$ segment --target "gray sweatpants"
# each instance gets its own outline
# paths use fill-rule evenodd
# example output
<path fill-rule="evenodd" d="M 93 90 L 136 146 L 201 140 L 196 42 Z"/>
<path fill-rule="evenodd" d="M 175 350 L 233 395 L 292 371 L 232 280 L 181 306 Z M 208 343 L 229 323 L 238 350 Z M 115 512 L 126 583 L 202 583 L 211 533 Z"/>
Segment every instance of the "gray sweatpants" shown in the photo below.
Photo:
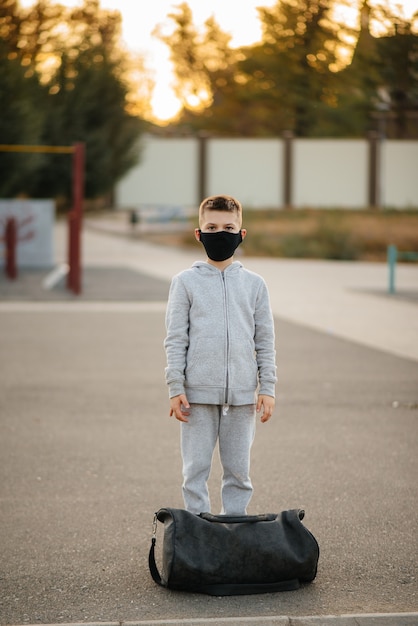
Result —
<path fill-rule="evenodd" d="M 193 513 L 210 512 L 210 501 L 207 483 L 209 477 L 214 450 L 219 440 L 219 451 L 223 472 L 221 492 L 222 502 L 222 514 L 231 515 L 245 515 L 253 490 L 249 474 L 250 466 L 250 452 L 255 433 L 256 417 L 255 404 L 239 406 L 230 406 L 225 414 L 222 405 L 213 405 L 191 404 L 187 423 L 181 423 L 181 447 L 183 463 L 183 496 L 186 509 Z"/>

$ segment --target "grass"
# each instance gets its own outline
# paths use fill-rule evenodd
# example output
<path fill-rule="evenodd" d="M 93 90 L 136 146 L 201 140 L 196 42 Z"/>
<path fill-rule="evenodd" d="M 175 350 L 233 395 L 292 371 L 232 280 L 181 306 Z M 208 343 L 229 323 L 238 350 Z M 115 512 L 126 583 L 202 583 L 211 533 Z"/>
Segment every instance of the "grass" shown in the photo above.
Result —
<path fill-rule="evenodd" d="M 348 210 L 342 209 L 248 210 L 244 209 L 243 227 L 247 228 L 248 233 L 242 248 L 246 256 L 264 256 L 277 257 L 378 261 L 386 261 L 386 251 L 389 244 L 395 245 L 402 251 L 418 251 L 418 210 Z M 171 233 L 152 233 L 140 236 L 155 242 L 175 245 L 196 246 L 193 230 L 197 224 L 191 222 L 189 232 Z"/>

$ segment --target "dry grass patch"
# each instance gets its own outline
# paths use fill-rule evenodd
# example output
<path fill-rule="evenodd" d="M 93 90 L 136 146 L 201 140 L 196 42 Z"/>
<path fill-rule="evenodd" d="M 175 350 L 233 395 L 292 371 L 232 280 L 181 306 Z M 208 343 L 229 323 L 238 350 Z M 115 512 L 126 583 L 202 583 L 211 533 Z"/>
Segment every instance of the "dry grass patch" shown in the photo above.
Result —
<path fill-rule="evenodd" d="M 392 244 L 404 251 L 418 251 L 418 211 L 414 210 L 407 211 L 387 210 L 378 211 L 334 210 L 248 210 L 244 209 L 244 217 L 243 226 L 247 228 L 248 234 L 243 247 L 244 254 L 251 256 L 266 256 L 296 258 L 315 258 L 355 260 L 385 261 L 387 246 Z M 169 245 L 196 246 L 193 230 L 197 223 L 191 222 L 185 226 L 185 231 L 176 233 L 152 233 L 140 235 L 146 239 L 157 243 Z"/>

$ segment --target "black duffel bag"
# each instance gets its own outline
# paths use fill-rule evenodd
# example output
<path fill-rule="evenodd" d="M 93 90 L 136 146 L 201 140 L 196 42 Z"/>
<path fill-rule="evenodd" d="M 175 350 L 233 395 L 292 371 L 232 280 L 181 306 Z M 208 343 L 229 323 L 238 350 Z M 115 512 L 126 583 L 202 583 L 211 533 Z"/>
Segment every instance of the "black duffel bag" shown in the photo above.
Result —
<path fill-rule="evenodd" d="M 300 522 L 304 517 L 304 510 L 288 510 L 278 514 L 272 514 L 236 517 L 203 513 L 196 515 L 181 509 L 162 508 L 154 516 L 152 544 L 149 555 L 149 566 L 152 577 L 158 584 L 172 590 L 195 592 L 218 596 L 263 593 L 298 589 L 301 583 L 311 582 L 316 577 L 319 554 L 319 547 L 314 535 Z M 158 570 L 155 558 L 157 520 L 164 524 L 164 533 L 161 574 Z"/>

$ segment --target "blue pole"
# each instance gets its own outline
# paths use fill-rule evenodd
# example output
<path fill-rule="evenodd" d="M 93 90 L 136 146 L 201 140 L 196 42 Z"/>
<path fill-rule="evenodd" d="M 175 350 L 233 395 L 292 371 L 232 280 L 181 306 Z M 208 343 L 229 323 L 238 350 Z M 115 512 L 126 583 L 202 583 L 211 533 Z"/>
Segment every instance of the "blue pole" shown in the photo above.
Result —
<path fill-rule="evenodd" d="M 391 295 L 395 293 L 395 273 L 397 258 L 397 248 L 393 245 L 389 245 L 387 249 L 387 255 L 389 274 L 389 282 L 388 291 Z"/>

